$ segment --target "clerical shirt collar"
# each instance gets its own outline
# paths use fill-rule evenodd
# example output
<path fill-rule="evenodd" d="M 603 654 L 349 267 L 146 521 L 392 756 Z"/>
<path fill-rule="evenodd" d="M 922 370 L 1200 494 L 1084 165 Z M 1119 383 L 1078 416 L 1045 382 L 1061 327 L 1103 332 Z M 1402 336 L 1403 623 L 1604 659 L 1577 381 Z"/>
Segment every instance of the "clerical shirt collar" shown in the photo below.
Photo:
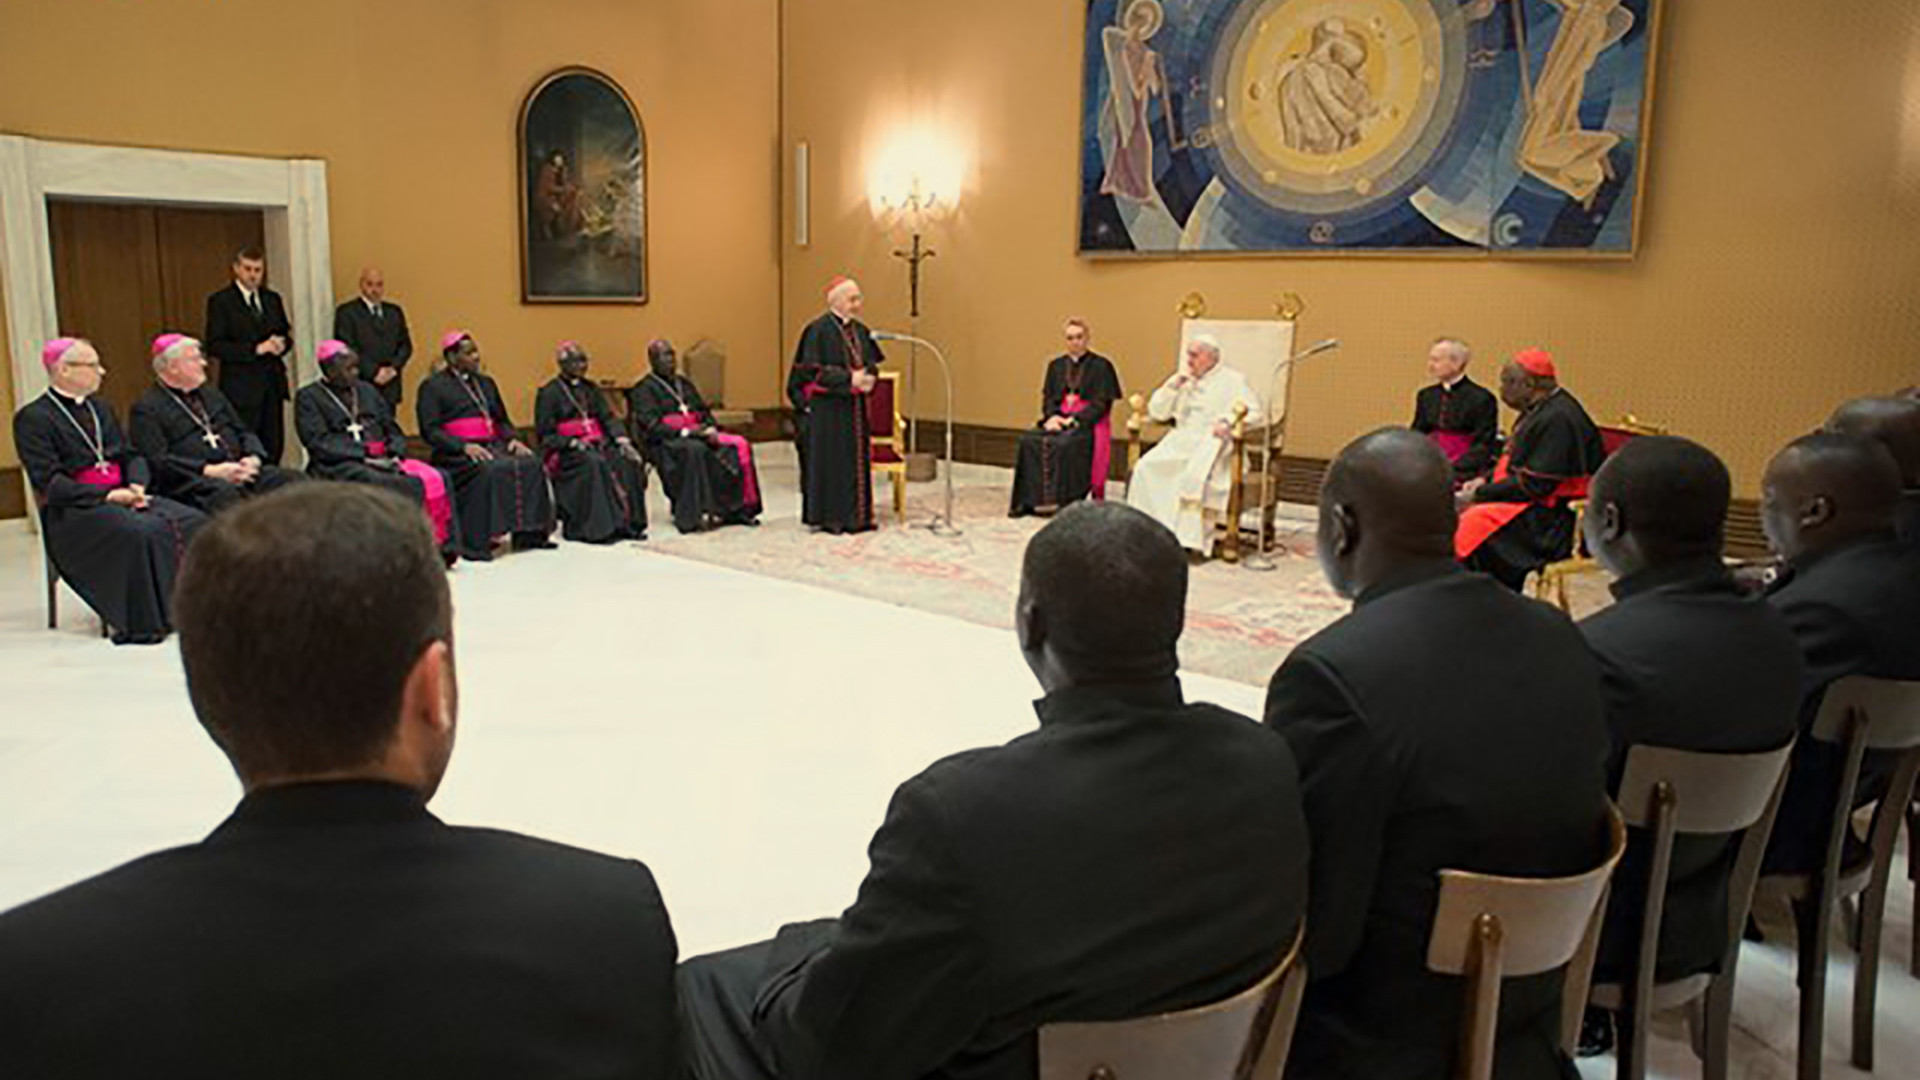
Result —
<path fill-rule="evenodd" d="M 256 790 L 245 796 L 231 816 L 207 838 L 213 843 L 235 833 L 256 830 L 415 822 L 438 825 L 438 820 L 427 810 L 421 792 L 397 783 L 355 780 L 293 783 Z"/>
<path fill-rule="evenodd" d="M 76 409 L 84 406 L 86 402 L 86 397 L 75 397 L 50 385 L 49 390 L 58 400 Z"/>
<path fill-rule="evenodd" d="M 1450 380 L 1442 381 L 1441 385 L 1443 390 L 1451 392 L 1464 383 L 1468 381 L 1467 373 L 1463 372 Z"/>
<path fill-rule="evenodd" d="M 1353 601 L 1356 610 L 1401 590 L 1463 572 L 1463 568 L 1451 559 L 1437 558 L 1424 561 L 1389 575 L 1363 590 Z"/>
<path fill-rule="evenodd" d="M 1107 718 L 1125 714 L 1119 710 L 1148 708 L 1173 709 L 1184 706 L 1184 695 L 1177 675 L 1141 682 L 1111 682 L 1068 687 L 1051 692 L 1033 704 L 1041 725 Z"/>

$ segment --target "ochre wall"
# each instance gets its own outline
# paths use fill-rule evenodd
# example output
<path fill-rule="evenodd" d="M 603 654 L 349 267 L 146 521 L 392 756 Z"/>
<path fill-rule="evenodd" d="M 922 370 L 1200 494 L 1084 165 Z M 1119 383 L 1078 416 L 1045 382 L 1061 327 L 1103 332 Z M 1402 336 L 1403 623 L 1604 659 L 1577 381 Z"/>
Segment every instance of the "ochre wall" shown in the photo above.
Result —
<path fill-rule="evenodd" d="M 1324 457 L 1370 427 L 1407 421 L 1427 342 L 1438 333 L 1466 336 L 1481 353 L 1480 377 L 1493 379 L 1493 358 L 1537 342 L 1557 352 L 1565 380 L 1602 420 L 1629 410 L 1712 444 L 1731 462 L 1742 494 L 1754 494 L 1765 460 L 1782 441 L 1817 424 L 1836 400 L 1920 380 L 1920 6 L 1909 0 L 1808 4 L 1801 0 L 1667 0 L 1640 257 L 1628 263 L 1334 258 L 1113 262 L 1075 256 L 1076 151 L 1084 3 L 1070 0 L 905 5 L 894 0 L 807 0 L 787 6 L 785 138 L 812 143 L 813 245 L 802 251 L 783 233 L 787 347 L 834 272 L 861 274 L 874 326 L 905 322 L 905 273 L 865 207 L 864 170 L 897 129 L 914 123 L 941 131 L 969 158 L 968 186 L 958 218 L 931 229 L 922 328 L 953 354 L 961 420 L 1012 427 L 1034 421 L 1042 362 L 1056 350 L 1062 316 L 1085 315 L 1132 391 L 1171 371 L 1181 296 L 1199 290 L 1217 317 L 1265 317 L 1285 290 L 1306 299 L 1301 338 L 1343 337 L 1344 352 L 1300 371 L 1291 452 Z M 938 381 L 922 388 L 923 409 L 938 415 Z"/>
<path fill-rule="evenodd" d="M 729 347 L 729 397 L 745 405 L 770 404 L 777 398 L 778 257 L 776 226 L 778 62 L 778 0 L 545 0 L 331 0 L 8 0 L 0 9 L 0 131 L 54 139 L 327 160 L 335 294 L 351 297 L 361 264 L 382 265 L 393 297 L 407 307 L 419 346 L 454 324 L 473 329 L 517 419 L 530 422 L 533 390 L 551 374 L 553 344 L 571 336 L 590 347 L 600 372 L 637 377 L 650 337 L 717 338 Z M 527 306 L 520 304 L 515 142 L 518 108 L 529 89 L 548 71 L 571 63 L 592 66 L 617 78 L 637 104 L 648 134 L 650 301 L 646 306 Z M 16 463 L 9 436 L 0 445 L 0 466 Z M 427 369 L 423 358 L 408 373 L 416 381 Z"/>

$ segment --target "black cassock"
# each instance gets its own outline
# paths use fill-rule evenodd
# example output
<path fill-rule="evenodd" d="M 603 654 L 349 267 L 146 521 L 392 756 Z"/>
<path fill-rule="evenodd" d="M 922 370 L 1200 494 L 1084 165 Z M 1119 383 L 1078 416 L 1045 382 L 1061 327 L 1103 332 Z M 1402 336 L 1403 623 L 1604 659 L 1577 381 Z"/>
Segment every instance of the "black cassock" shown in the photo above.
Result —
<path fill-rule="evenodd" d="M 712 414 L 692 380 L 678 373 L 669 381 L 651 373 L 628 391 L 629 411 L 634 437 L 645 445 L 672 503 L 675 527 L 683 533 L 697 531 L 709 515 L 730 523 L 751 520 L 762 511 L 756 482 L 752 500 L 747 497 L 747 477 L 738 451 L 683 432 L 668 420 L 685 416 L 702 427 L 717 427 Z"/>
<path fill-rule="evenodd" d="M 1064 354 L 1050 362 L 1044 381 L 1042 423 L 1020 436 L 1010 511 L 1015 517 L 1033 513 L 1037 508 L 1063 506 L 1086 497 L 1092 489 L 1096 466 L 1096 427 L 1108 417 L 1112 403 L 1120 396 L 1119 380 L 1111 362 L 1096 353 L 1088 353 L 1078 360 Z M 1067 419 L 1072 425 L 1057 433 L 1044 431 L 1044 423 L 1055 416 Z M 1080 405 L 1072 412 L 1069 395 Z"/>
<path fill-rule="evenodd" d="M 215 515 L 248 497 L 263 494 L 305 477 L 298 472 L 277 467 L 258 437 L 245 427 L 226 396 L 211 384 L 184 393 L 157 383 L 137 400 L 130 411 L 130 433 L 135 449 L 150 463 L 156 492 Z M 202 470 L 209 465 L 236 462 L 250 455 L 261 460 L 259 476 L 251 484 L 239 485 L 205 476 Z"/>
<path fill-rule="evenodd" d="M 795 409 L 802 478 L 804 524 L 832 532 L 865 531 L 876 526 L 872 503 L 871 448 L 865 397 L 851 388 L 851 367 L 856 363 L 874 373 L 885 358 L 866 326 L 857 320 L 843 321 L 830 312 L 811 323 L 803 332 L 788 379 L 788 396 Z"/>
<path fill-rule="evenodd" d="M 613 438 L 618 430 L 600 388 L 589 382 L 559 376 L 539 390 L 536 400 L 536 432 L 567 540 L 605 544 L 624 539 L 644 539 L 647 531 L 646 478 L 642 464 L 626 456 Z"/>
<path fill-rule="evenodd" d="M 1522 587 L 1528 574 L 1572 554 L 1575 516 L 1565 497 L 1555 494 L 1565 482 L 1588 478 L 1600 467 L 1606 455 L 1601 433 L 1578 400 L 1562 388 L 1543 400 L 1518 418 L 1508 454 L 1506 478 L 1488 482 L 1475 492 L 1475 503 L 1527 504 L 1523 512 L 1480 544 L 1464 561 L 1469 568 L 1485 572 L 1516 590 Z"/>
<path fill-rule="evenodd" d="M 114 633 L 115 642 L 158 641 L 170 632 L 170 596 L 179 561 L 192 534 L 207 519 L 199 511 L 154 495 L 145 510 L 134 510 L 105 502 L 110 487 L 80 479 L 103 462 L 120 470 L 120 486 L 150 483 L 149 466 L 124 437 L 109 408 L 95 401 L 77 402 L 51 391 L 23 407 L 14 418 L 14 436 L 21 462 L 41 503 L 46 545 L 57 570 Z"/>
<path fill-rule="evenodd" d="M 1499 405 L 1491 391 L 1463 376 L 1451 388 L 1436 383 L 1421 390 L 1417 396 L 1412 430 L 1431 437 L 1450 455 L 1457 483 L 1488 474 L 1500 450 Z"/>
<path fill-rule="evenodd" d="M 296 432 L 308 455 L 308 474 L 319 479 L 368 484 L 381 487 L 423 506 L 436 527 L 436 537 L 445 552 L 458 552 L 457 529 L 442 500 L 452 492 L 451 479 L 424 463 L 406 461 L 406 438 L 379 387 L 358 379 L 349 391 L 337 391 L 320 381 L 303 388 L 295 395 Z M 382 458 L 401 459 L 400 468 L 379 467 L 368 462 Z"/>
<path fill-rule="evenodd" d="M 513 456 L 507 447 L 516 432 L 494 381 L 483 373 L 464 377 L 449 368 L 424 381 L 417 396 L 416 409 L 420 432 L 431 448 L 430 462 L 453 478 L 461 557 L 479 561 L 490 559 L 492 539 L 513 534 L 548 535 L 554 526 L 554 509 L 545 472 L 538 456 Z M 492 421 L 492 437 L 468 439 L 448 428 L 464 422 Z M 468 458 L 465 448 L 471 443 L 486 447 L 493 455 L 492 460 L 478 461 Z"/>

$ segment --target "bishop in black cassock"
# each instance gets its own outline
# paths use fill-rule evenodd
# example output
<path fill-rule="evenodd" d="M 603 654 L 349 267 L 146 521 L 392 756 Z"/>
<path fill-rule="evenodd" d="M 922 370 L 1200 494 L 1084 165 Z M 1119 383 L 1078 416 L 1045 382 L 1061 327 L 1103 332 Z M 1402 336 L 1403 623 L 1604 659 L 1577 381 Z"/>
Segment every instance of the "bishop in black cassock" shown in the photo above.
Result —
<path fill-rule="evenodd" d="M 367 268 L 360 274 L 360 294 L 337 307 L 334 320 L 334 337 L 352 349 L 359 357 L 359 377 L 377 388 L 391 409 L 397 409 L 402 399 L 402 374 L 414 351 L 406 315 L 401 306 L 387 299 L 384 290 L 384 275 L 376 268 Z"/>
<path fill-rule="evenodd" d="M 585 377 L 590 360 L 583 348 L 571 341 L 560 344 L 557 359 L 561 374 L 538 391 L 535 410 L 536 435 L 553 488 L 557 507 L 567 540 L 599 544 L 625 539 L 646 539 L 647 523 L 645 462 L 626 434 L 616 425 L 601 389 Z"/>
<path fill-rule="evenodd" d="M 804 524 L 831 533 L 863 532 L 876 527 L 872 501 L 871 446 L 866 401 L 884 357 L 867 327 L 858 320 L 863 297 L 856 281 L 837 279 L 828 292 L 830 310 L 804 329 L 788 378 L 788 395 L 795 411 L 802 478 Z"/>
<path fill-rule="evenodd" d="M 315 478 L 376 485 L 423 506 L 449 565 L 457 555 L 449 478 L 429 464 L 408 458 L 406 437 L 378 388 L 360 379 L 361 358 L 342 341 L 322 341 L 316 352 L 324 379 L 301 389 L 295 397 L 296 431 L 309 457 L 308 473 Z"/>
<path fill-rule="evenodd" d="M 1039 511 L 1051 511 L 1086 497 L 1103 498 L 1111 457 L 1110 408 L 1122 391 L 1114 367 L 1104 356 L 1088 351 L 1089 332 L 1085 324 L 1075 320 L 1066 325 L 1068 351 L 1050 362 L 1044 381 L 1041 422 L 1020 436 L 1009 516 L 1020 517 Z"/>
<path fill-rule="evenodd" d="M 481 353 L 469 333 L 456 330 L 444 335 L 441 344 L 446 367 L 421 385 L 416 405 L 420 434 L 431 447 L 431 463 L 453 477 L 461 557 L 477 561 L 490 561 L 492 540 L 510 534 L 517 549 L 550 548 L 555 516 L 548 480 L 539 459 L 519 440 L 496 383 L 480 371 Z"/>
<path fill-rule="evenodd" d="M 1572 553 L 1575 516 L 1569 503 L 1585 496 L 1588 482 L 1605 458 L 1605 446 L 1599 430 L 1578 400 L 1559 386 L 1551 357 L 1542 350 L 1527 350 L 1506 366 L 1501 379 L 1501 398 L 1520 413 L 1508 451 L 1497 464 L 1491 480 L 1461 488 L 1462 509 L 1455 553 L 1469 568 L 1485 572 L 1515 590 L 1522 589 L 1529 574 Z"/>
<path fill-rule="evenodd" d="M 721 432 L 693 380 L 677 372 L 677 358 L 670 341 L 658 340 L 649 345 L 650 373 L 628 391 L 629 414 L 635 437 L 643 441 L 672 502 L 675 527 L 682 533 L 697 531 L 711 523 L 756 525 L 762 506 L 751 444 L 742 437 Z"/>
<path fill-rule="evenodd" d="M 48 343 L 42 355 L 53 387 L 15 414 L 13 432 L 20 459 L 39 502 L 48 555 L 64 579 L 106 623 L 116 644 L 160 643 L 171 632 L 170 601 L 174 577 L 188 540 L 206 518 L 196 510 L 148 493 L 149 465 L 126 441 L 110 409 L 95 398 L 104 369 L 90 343 L 63 337 Z"/>
<path fill-rule="evenodd" d="M 131 440 L 152 469 L 156 492 L 213 514 L 248 498 L 305 478 L 298 471 L 284 470 L 272 463 L 263 443 L 244 423 L 222 391 L 206 383 L 206 362 L 198 341 L 178 334 L 164 334 L 154 342 L 157 381 L 130 409 Z"/>
<path fill-rule="evenodd" d="M 1457 485 L 1488 474 L 1500 452 L 1499 409 L 1494 394 L 1473 381 L 1466 372 L 1470 354 L 1465 343 L 1444 338 L 1433 345 L 1428 358 L 1428 372 L 1436 381 L 1418 393 L 1412 429 L 1434 440 L 1452 463 Z"/>

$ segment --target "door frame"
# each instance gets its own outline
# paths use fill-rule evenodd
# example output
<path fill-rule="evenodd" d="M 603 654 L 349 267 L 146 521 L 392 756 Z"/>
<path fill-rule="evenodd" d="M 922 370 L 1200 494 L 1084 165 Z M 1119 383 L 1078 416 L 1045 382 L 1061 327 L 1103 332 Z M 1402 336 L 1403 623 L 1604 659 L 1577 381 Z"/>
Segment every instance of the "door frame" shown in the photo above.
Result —
<path fill-rule="evenodd" d="M 39 355 L 42 344 L 59 333 L 48 204 L 48 196 L 106 201 L 259 209 L 264 213 L 266 252 L 276 288 L 281 292 L 294 326 L 296 353 L 289 376 L 297 387 L 316 376 L 315 347 L 330 334 L 333 304 L 326 162 L 313 158 L 281 159 L 55 141 L 0 134 L 0 294 L 4 297 L 15 409 L 36 397 L 47 386 Z M 142 358 L 109 358 L 121 370 L 141 371 Z M 180 327 L 180 332 L 197 333 L 200 327 Z M 295 457 L 301 454 L 296 441 L 289 441 Z"/>

